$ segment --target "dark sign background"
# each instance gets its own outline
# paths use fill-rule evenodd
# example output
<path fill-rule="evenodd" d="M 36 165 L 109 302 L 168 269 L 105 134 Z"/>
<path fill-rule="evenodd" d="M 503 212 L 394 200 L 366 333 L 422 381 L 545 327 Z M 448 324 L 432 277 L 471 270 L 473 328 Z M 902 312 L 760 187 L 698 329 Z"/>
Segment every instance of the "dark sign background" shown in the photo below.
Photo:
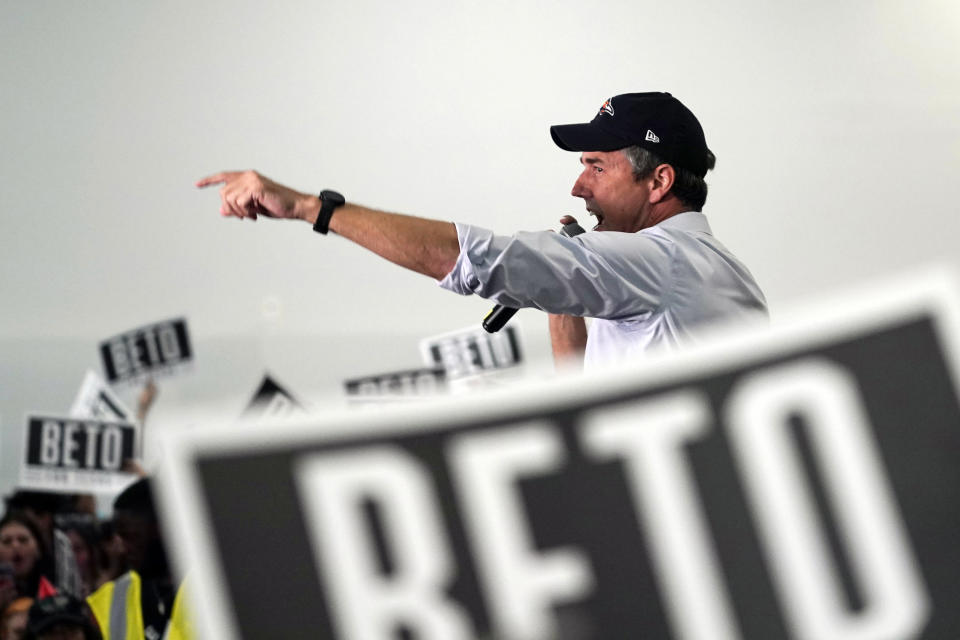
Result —
<path fill-rule="evenodd" d="M 135 451 L 136 429 L 133 425 L 114 422 L 102 422 L 97 420 L 87 419 L 55 418 L 43 417 L 29 417 L 28 424 L 26 454 L 26 463 L 32 466 L 56 469 L 67 468 L 65 469 L 103 470 L 116 471 L 116 469 L 106 469 L 100 463 L 99 448 L 103 432 L 106 426 L 113 426 L 120 430 L 122 437 L 120 456 L 120 461 L 137 457 Z M 77 444 L 77 449 L 74 456 L 79 464 L 75 467 L 67 467 L 61 464 L 44 464 L 41 460 L 41 451 L 43 423 L 47 421 L 53 421 L 59 425 L 61 438 L 64 432 L 64 427 L 68 422 L 78 425 L 74 439 Z M 98 448 L 97 463 L 94 467 L 87 467 L 85 463 L 86 451 L 89 445 L 86 426 L 90 425 L 96 428 L 98 434 L 94 446 Z"/>
<path fill-rule="evenodd" d="M 622 462 L 597 463 L 585 457 L 573 429 L 583 411 L 618 401 L 642 398 L 681 388 L 698 390 L 710 399 L 714 423 L 707 436 L 686 448 L 728 591 L 744 638 L 788 638 L 786 628 L 724 429 L 722 408 L 732 387 L 745 373 L 815 354 L 845 368 L 856 380 L 932 605 L 923 638 L 955 638 L 960 627 L 960 545 L 956 544 L 960 526 L 960 405 L 932 319 L 907 321 L 856 338 L 822 342 L 815 347 L 754 359 L 701 377 L 613 396 L 590 398 L 574 410 L 544 415 L 519 412 L 508 421 L 486 423 L 481 417 L 449 428 L 376 440 L 400 446 L 428 465 L 443 505 L 448 537 L 459 569 L 450 593 L 468 610 L 480 635 L 491 628 L 443 452 L 450 433 L 508 425 L 535 416 L 552 421 L 563 433 L 569 457 L 561 473 L 521 481 L 520 486 L 535 544 L 541 549 L 572 545 L 587 553 L 597 584 L 590 598 L 558 609 L 562 629 L 577 630 L 573 638 L 673 638 L 654 576 L 643 531 L 638 525 Z M 231 607 L 243 637 L 334 638 L 292 471 L 295 461 L 305 454 L 373 444 L 369 439 L 232 455 L 207 453 L 197 460 L 197 468 L 227 589 Z M 839 567 L 848 565 L 822 497 L 814 488 Z M 848 571 L 841 569 L 849 603 L 854 610 L 862 602 Z M 801 423 L 793 429 L 800 452 L 809 450 Z"/>
<path fill-rule="evenodd" d="M 99 348 L 107 380 L 111 383 L 139 377 L 145 373 L 163 369 L 192 359 L 192 350 L 187 331 L 186 320 L 181 318 L 142 327 L 111 338 L 101 343 Z M 176 353 L 165 353 L 158 343 L 148 348 L 147 340 L 158 340 L 157 332 L 160 328 L 169 328 L 176 337 Z M 124 353 L 128 363 L 137 363 L 137 366 L 121 366 L 114 358 L 114 348 Z"/>
<path fill-rule="evenodd" d="M 290 406 L 290 410 L 298 410 L 302 411 L 303 407 L 297 399 L 286 389 L 279 384 L 271 376 L 266 375 L 254 395 L 250 402 L 242 414 L 244 418 L 259 418 L 266 411 L 275 397 L 279 395 L 288 402 Z"/>
<path fill-rule="evenodd" d="M 390 394 L 403 395 L 418 395 L 434 393 L 443 389 L 446 383 L 446 371 L 441 368 L 417 368 L 349 379 L 344 381 L 344 388 L 347 395 L 386 395 Z M 372 392 L 367 391 L 368 387 L 376 390 Z M 429 378 L 429 382 L 424 381 Z"/>

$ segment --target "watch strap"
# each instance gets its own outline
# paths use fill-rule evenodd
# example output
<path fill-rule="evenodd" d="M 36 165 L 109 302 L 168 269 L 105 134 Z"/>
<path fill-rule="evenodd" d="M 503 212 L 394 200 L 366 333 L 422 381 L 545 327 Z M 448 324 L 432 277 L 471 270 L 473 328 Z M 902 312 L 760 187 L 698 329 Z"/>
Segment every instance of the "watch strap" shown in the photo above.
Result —
<path fill-rule="evenodd" d="M 330 190 L 323 190 L 319 195 L 321 202 L 321 207 L 316 220 L 313 226 L 313 231 L 323 234 L 327 234 L 329 230 L 329 222 L 335 210 L 339 207 L 345 205 L 345 199 L 340 193 Z"/>

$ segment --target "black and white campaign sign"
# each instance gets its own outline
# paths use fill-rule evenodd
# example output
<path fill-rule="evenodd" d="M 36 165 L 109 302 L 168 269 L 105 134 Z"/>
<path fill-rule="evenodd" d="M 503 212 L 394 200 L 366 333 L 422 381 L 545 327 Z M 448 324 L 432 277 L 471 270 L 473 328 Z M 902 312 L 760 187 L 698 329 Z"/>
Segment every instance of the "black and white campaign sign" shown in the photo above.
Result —
<path fill-rule="evenodd" d="M 421 355 L 426 366 L 444 368 L 448 379 L 455 379 L 515 367 L 523 361 L 520 345 L 519 334 L 514 326 L 510 325 L 499 332 L 491 334 L 480 328 L 473 327 L 424 339 L 420 344 Z"/>
<path fill-rule="evenodd" d="M 109 388 L 101 377 L 93 371 L 87 371 L 86 375 L 70 410 L 70 416 L 77 418 L 91 418 L 126 422 L 131 421 L 135 418 L 132 413 Z"/>
<path fill-rule="evenodd" d="M 283 419 L 307 413 L 302 404 L 285 388 L 267 374 L 262 381 L 250 402 L 242 414 L 242 418 L 248 420 Z"/>
<path fill-rule="evenodd" d="M 418 407 L 316 420 L 278 432 L 194 430 L 168 434 L 161 487 L 181 563 L 190 567 L 204 601 L 205 638 L 300 637 L 373 640 L 414 637 L 420 640 L 696 639 L 885 640 L 956 638 L 960 630 L 960 554 L 955 553 L 960 517 L 960 397 L 956 383 L 959 315 L 954 280 L 930 276 L 929 280 L 892 282 L 866 296 L 849 296 L 814 310 L 806 320 L 722 340 L 631 368 Z"/>
<path fill-rule="evenodd" d="M 124 460 L 137 457 L 139 429 L 134 423 L 33 415 L 27 417 L 27 425 L 20 479 L 21 486 L 49 490 L 75 492 L 108 492 L 121 489 L 130 483 L 131 475 L 122 471 Z"/>
<path fill-rule="evenodd" d="M 396 371 L 348 379 L 344 381 L 345 393 L 352 398 L 431 397 L 443 391 L 446 383 L 446 369 L 429 367 Z"/>
<path fill-rule="evenodd" d="M 111 338 L 101 343 L 99 348 L 107 380 L 112 384 L 124 381 L 138 380 L 147 375 L 158 375 L 172 373 L 178 366 L 192 360 L 193 355 L 185 318 L 178 318 L 141 327 Z"/>

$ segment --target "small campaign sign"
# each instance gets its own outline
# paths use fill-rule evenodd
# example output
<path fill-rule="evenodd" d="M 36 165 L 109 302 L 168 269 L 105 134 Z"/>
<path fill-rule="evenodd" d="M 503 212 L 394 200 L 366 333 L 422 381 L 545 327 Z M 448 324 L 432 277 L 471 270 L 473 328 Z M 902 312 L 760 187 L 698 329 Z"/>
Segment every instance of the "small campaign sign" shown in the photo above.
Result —
<path fill-rule="evenodd" d="M 89 418 L 127 422 L 134 420 L 134 415 L 110 389 L 99 375 L 93 371 L 87 371 L 86 375 L 70 410 L 70 416 L 77 418 Z"/>
<path fill-rule="evenodd" d="M 480 328 L 473 327 L 443 334 L 422 340 L 420 344 L 421 355 L 425 364 L 431 367 L 444 368 L 448 379 L 456 379 L 516 367 L 522 363 L 523 359 L 518 330 L 511 324 L 499 332 L 491 334 Z"/>
<path fill-rule="evenodd" d="M 395 371 L 344 380 L 344 391 L 350 399 L 359 401 L 372 399 L 421 398 L 433 397 L 444 391 L 446 383 L 446 369 L 430 367 Z"/>
<path fill-rule="evenodd" d="M 278 383 L 269 375 L 265 375 L 261 383 L 241 417 L 245 420 L 258 420 L 283 419 L 307 413 L 302 404 L 285 388 Z"/>
<path fill-rule="evenodd" d="M 131 476 L 123 471 L 124 461 L 137 457 L 139 431 L 137 425 L 133 423 L 36 415 L 29 415 L 27 419 L 23 461 L 20 474 L 20 486 L 56 491 L 79 492 L 109 492 L 121 489 L 130 483 Z"/>
<path fill-rule="evenodd" d="M 185 319 L 178 318 L 141 327 L 113 337 L 101 343 L 99 347 L 106 378 L 111 384 L 132 381 L 139 381 L 148 375 L 153 376 L 170 374 L 178 370 L 180 366 L 192 360 L 193 354 Z"/>
<path fill-rule="evenodd" d="M 723 339 L 622 369 L 385 412 L 317 418 L 276 430 L 188 430 L 167 433 L 161 489 L 181 564 L 191 568 L 196 591 L 204 594 L 204 638 L 306 637 L 369 640 L 416 637 L 420 640 L 624 640 L 638 638 L 737 640 L 875 640 L 955 638 L 960 625 L 960 556 L 954 551 L 960 523 L 960 393 L 957 386 L 960 314 L 955 280 L 926 273 L 812 309 L 805 319 Z"/>

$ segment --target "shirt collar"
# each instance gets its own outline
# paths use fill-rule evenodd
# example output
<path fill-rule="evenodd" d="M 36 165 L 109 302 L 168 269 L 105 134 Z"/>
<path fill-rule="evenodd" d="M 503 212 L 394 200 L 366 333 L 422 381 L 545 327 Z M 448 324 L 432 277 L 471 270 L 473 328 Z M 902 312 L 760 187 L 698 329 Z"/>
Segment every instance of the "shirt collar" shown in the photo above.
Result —
<path fill-rule="evenodd" d="M 702 232 L 713 235 L 706 216 L 701 212 L 691 211 L 681 213 L 677 214 L 661 222 L 655 226 L 674 229 L 687 232 Z"/>

